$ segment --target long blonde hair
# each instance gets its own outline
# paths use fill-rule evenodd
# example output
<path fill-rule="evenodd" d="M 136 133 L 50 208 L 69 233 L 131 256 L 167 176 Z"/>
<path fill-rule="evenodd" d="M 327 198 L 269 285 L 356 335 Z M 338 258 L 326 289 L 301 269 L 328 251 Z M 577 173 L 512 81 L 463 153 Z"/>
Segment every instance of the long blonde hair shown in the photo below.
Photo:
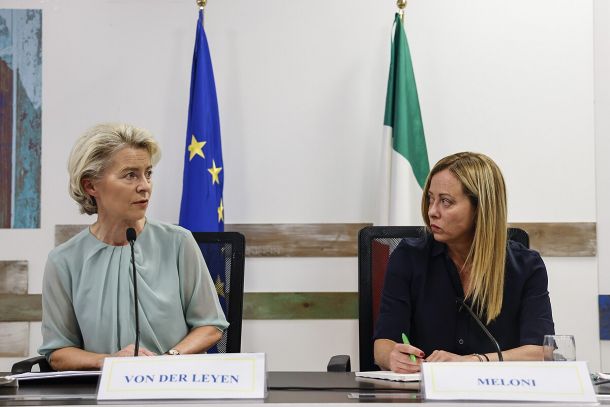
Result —
<path fill-rule="evenodd" d="M 465 295 L 471 299 L 477 313 L 489 323 L 499 315 L 502 306 L 507 243 L 507 204 L 505 182 L 502 174 L 496 163 L 484 154 L 469 152 L 460 152 L 441 159 L 433 168 L 427 178 L 423 193 L 421 209 L 424 222 L 430 231 L 428 194 L 432 177 L 445 169 L 449 170 L 462 184 L 464 194 L 469 198 L 475 210 L 474 225 L 474 237 L 466 261 L 471 270 L 470 284 Z"/>

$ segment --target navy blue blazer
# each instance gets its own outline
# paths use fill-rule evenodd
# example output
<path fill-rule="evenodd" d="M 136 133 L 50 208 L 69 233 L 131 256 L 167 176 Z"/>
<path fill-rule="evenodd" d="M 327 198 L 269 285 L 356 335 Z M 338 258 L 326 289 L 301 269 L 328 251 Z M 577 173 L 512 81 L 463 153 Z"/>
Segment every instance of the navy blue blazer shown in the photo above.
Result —
<path fill-rule="evenodd" d="M 466 310 L 456 304 L 456 298 L 465 298 L 457 269 L 448 255 L 446 244 L 435 241 L 431 234 L 425 237 L 404 239 L 392 253 L 388 262 L 378 319 L 375 328 L 375 339 L 383 338 L 401 342 L 401 333 L 407 333 L 412 345 L 421 349 L 428 356 L 435 350 L 443 350 L 462 355 L 495 352 L 494 346 Z M 508 241 L 502 309 L 500 315 L 487 326 L 499 343 L 502 351 L 529 344 L 542 345 L 544 334 L 555 334 L 548 288 L 548 280 L 545 266 L 539 254 L 516 242 Z"/>

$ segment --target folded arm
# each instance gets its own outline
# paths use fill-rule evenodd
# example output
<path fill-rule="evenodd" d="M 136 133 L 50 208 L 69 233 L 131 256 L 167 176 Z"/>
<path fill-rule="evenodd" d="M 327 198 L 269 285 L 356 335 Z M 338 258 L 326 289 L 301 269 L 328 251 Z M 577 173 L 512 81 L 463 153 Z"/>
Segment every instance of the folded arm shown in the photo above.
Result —
<path fill-rule="evenodd" d="M 134 355 L 134 344 L 130 344 L 117 352 L 112 354 L 104 354 L 91 352 L 75 347 L 67 347 L 55 350 L 50 355 L 49 362 L 52 368 L 57 371 L 76 370 L 101 370 L 105 357 L 130 357 Z M 202 353 L 218 342 L 222 336 L 222 332 L 214 326 L 202 326 L 193 329 L 177 344 L 173 347 L 182 354 L 189 354 Z M 138 356 L 154 356 L 157 354 L 140 346 Z"/>
<path fill-rule="evenodd" d="M 543 352 L 541 346 L 533 345 L 525 345 L 508 350 L 502 351 L 503 361 L 531 361 L 542 360 Z M 426 358 L 426 362 L 437 362 L 482 361 L 475 355 L 459 355 L 449 352 L 441 350 L 436 350 Z M 499 359 L 496 352 L 492 352 L 492 353 L 480 354 L 484 361 L 498 361 Z"/>
<path fill-rule="evenodd" d="M 536 345 L 524 345 L 519 347 L 504 351 L 502 353 L 504 361 L 539 361 L 543 360 L 543 347 Z M 496 352 L 492 353 L 487 353 L 486 355 L 490 361 L 498 361 L 498 356 Z"/>
<path fill-rule="evenodd" d="M 128 357 L 134 355 L 134 344 L 131 344 L 113 354 L 103 354 L 91 352 L 75 347 L 67 347 L 55 350 L 50 354 L 49 362 L 52 368 L 57 371 L 76 370 L 101 370 L 105 357 Z M 153 356 L 156 354 L 140 346 L 138 356 Z"/>

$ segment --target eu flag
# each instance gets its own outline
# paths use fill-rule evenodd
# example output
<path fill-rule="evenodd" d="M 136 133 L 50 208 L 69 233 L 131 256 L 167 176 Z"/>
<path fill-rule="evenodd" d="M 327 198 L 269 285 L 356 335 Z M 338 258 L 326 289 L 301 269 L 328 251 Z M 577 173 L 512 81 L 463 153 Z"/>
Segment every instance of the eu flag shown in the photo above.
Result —
<path fill-rule="evenodd" d="M 223 194 L 224 177 L 219 118 L 217 98 L 213 71 L 207 39 L 203 26 L 203 13 L 200 9 L 197 25 L 191 77 L 190 96 L 184 158 L 183 187 L 179 223 L 182 226 L 194 232 L 224 232 L 224 217 Z M 227 316 L 227 305 L 228 287 L 226 283 L 225 254 L 222 245 L 214 244 L 200 245 L 223 310 Z M 224 335 L 218 345 L 208 350 L 214 353 L 226 347 L 226 336 Z"/>
<path fill-rule="evenodd" d="M 179 224 L 192 231 L 207 232 L 215 232 L 224 231 L 223 180 L 224 176 L 218 106 L 213 71 L 207 39 L 203 26 L 203 13 L 200 9 L 197 25 L 195 45 L 192 66 L 189 108 L 184 157 L 183 190 L 182 195 Z"/>

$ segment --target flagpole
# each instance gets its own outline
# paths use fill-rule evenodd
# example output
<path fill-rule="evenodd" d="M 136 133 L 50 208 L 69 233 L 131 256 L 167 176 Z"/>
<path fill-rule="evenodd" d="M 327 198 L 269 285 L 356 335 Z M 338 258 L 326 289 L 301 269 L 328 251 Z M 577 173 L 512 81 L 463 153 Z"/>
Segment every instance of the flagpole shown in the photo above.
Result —
<path fill-rule="evenodd" d="M 204 9 L 207 3 L 207 0 L 196 0 L 196 2 L 199 8 L 203 15 L 204 13 L 205 15 L 205 11 Z M 203 22 L 202 20 L 202 24 L 203 26 Z"/>
<path fill-rule="evenodd" d="M 404 23 L 404 10 L 407 4 L 407 0 L 397 0 L 397 6 L 399 9 L 399 14 L 402 22 L 403 21 Z"/>

